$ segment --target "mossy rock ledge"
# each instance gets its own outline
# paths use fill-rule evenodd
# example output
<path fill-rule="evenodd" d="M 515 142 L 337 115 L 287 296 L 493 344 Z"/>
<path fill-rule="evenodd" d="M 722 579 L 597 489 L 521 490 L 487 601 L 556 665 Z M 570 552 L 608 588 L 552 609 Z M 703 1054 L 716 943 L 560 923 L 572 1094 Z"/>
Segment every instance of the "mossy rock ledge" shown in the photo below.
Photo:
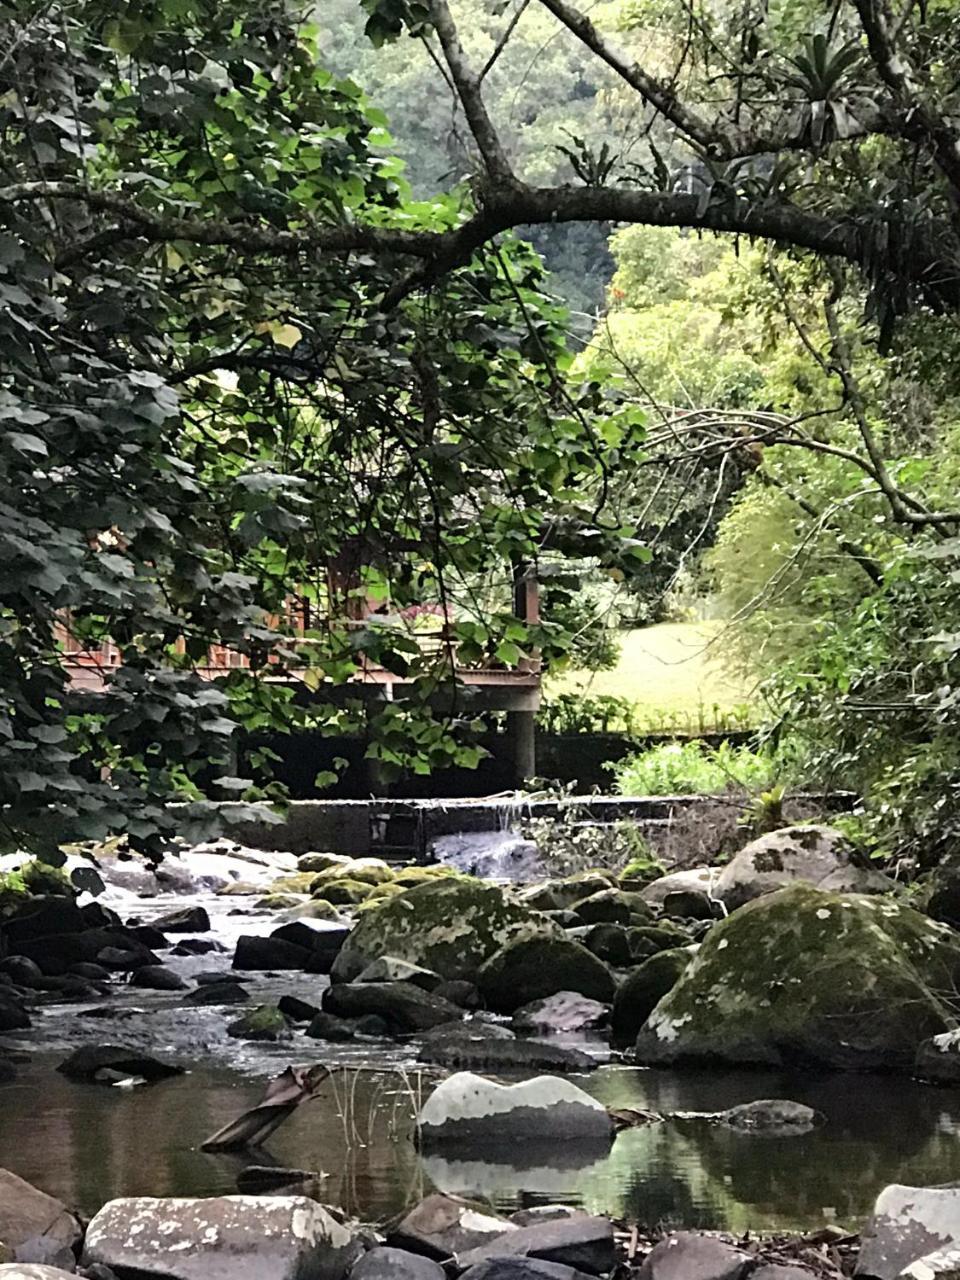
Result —
<path fill-rule="evenodd" d="M 698 1060 L 795 1066 L 813 1063 L 845 1069 L 910 1071 L 920 1042 L 956 1024 L 943 995 L 956 989 L 960 973 L 960 934 L 893 900 L 866 895 L 830 893 L 796 884 L 749 903 L 713 928 L 680 980 L 656 1006 L 639 1033 L 635 1052 L 640 1063 L 659 1064 Z"/>
<path fill-rule="evenodd" d="M 558 931 L 546 918 L 507 898 L 499 888 L 476 880 L 450 877 L 418 885 L 364 912 L 337 957 L 331 975 L 334 982 L 353 981 L 368 964 L 383 956 L 391 956 L 431 970 L 447 979 L 472 978 L 485 960 L 514 938 Z"/>

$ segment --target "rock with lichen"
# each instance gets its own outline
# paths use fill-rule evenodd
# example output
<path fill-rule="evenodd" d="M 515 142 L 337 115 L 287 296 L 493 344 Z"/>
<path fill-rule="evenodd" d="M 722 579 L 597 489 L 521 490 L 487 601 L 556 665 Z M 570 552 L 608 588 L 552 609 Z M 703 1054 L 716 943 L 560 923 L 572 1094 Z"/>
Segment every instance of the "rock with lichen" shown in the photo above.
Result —
<path fill-rule="evenodd" d="M 791 1065 L 811 1061 L 840 1068 L 911 1070 L 920 1043 L 952 1027 L 954 1020 L 945 998 L 960 978 L 960 934 L 893 900 L 857 894 L 828 893 L 800 883 L 751 902 L 713 928 L 682 977 L 655 1007 L 637 1037 L 637 1058 L 645 1064 L 703 1060 Z"/>

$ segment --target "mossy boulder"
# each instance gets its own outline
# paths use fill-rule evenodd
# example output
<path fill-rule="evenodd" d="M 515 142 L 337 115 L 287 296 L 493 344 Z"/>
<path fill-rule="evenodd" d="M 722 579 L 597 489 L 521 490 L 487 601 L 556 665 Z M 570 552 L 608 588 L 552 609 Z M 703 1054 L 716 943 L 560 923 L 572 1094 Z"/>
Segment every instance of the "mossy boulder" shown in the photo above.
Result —
<path fill-rule="evenodd" d="M 463 877 L 444 877 L 418 886 L 365 910 L 339 954 L 332 971 L 333 981 L 350 982 L 372 961 L 387 954 L 433 970 L 445 978 L 473 977 L 480 964 L 513 938 L 553 928 L 543 918 L 507 898 L 498 887 Z"/>
<path fill-rule="evenodd" d="M 372 885 L 369 900 L 380 900 L 397 896 L 405 891 L 404 887 L 391 882 L 376 885 Z"/>
<path fill-rule="evenodd" d="M 264 1004 L 249 1010 L 226 1028 L 228 1036 L 239 1039 L 257 1041 L 278 1041 L 290 1038 L 290 1029 L 286 1016 L 274 1005 Z"/>
<path fill-rule="evenodd" d="M 325 901 L 336 906 L 353 905 L 365 902 L 373 893 L 375 886 L 347 878 L 330 881 L 316 889 L 313 894 L 314 899 Z"/>
<path fill-rule="evenodd" d="M 279 911 L 294 909 L 301 905 L 301 899 L 295 895 L 285 894 L 268 894 L 257 901 L 254 905 L 258 910 Z"/>
<path fill-rule="evenodd" d="M 480 967 L 477 980 L 482 997 L 489 1008 L 502 1013 L 511 1013 L 530 1002 L 544 999 L 562 991 L 578 993 L 605 1004 L 611 1002 L 615 993 L 615 982 L 606 965 L 584 946 L 570 939 L 543 936 L 515 940 L 507 944 Z"/>
<path fill-rule="evenodd" d="M 356 858 L 343 863 L 330 866 L 312 878 L 311 891 L 315 893 L 324 885 L 336 880 L 348 879 L 373 886 L 382 885 L 393 880 L 395 872 L 385 861 L 375 858 Z"/>
<path fill-rule="evenodd" d="M 658 1004 L 637 1036 L 637 1058 L 644 1063 L 708 1060 L 792 1066 L 809 1062 L 847 1069 L 911 1069 L 920 1042 L 955 1025 L 946 997 L 960 981 L 960 934 L 895 901 L 866 895 L 828 893 L 799 883 L 753 901 L 713 927 L 679 982 Z"/>
<path fill-rule="evenodd" d="M 611 1020 L 614 1044 L 625 1046 L 634 1042 L 641 1028 L 660 1001 L 676 984 L 692 960 L 694 952 L 691 948 L 673 948 L 654 955 L 635 968 L 620 984 L 615 995 Z"/>
<path fill-rule="evenodd" d="M 312 899 L 308 902 L 296 904 L 286 915 L 289 920 L 302 919 L 328 920 L 334 922 L 342 922 L 344 918 L 333 903 L 322 899 Z"/>
<path fill-rule="evenodd" d="M 393 882 L 405 888 L 409 888 L 422 883 L 432 882 L 438 879 L 458 876 L 462 874 L 454 868 L 441 864 L 432 864 L 423 866 L 407 866 L 396 873 Z"/>
<path fill-rule="evenodd" d="M 629 903 L 624 900 L 619 890 L 608 888 L 592 894 L 577 902 L 572 908 L 573 912 L 583 924 L 612 923 L 626 925 L 630 923 L 631 911 Z"/>
<path fill-rule="evenodd" d="M 285 875 L 271 882 L 268 892 L 272 894 L 285 893 L 308 895 L 315 877 L 310 873 L 298 872 Z"/>
<path fill-rule="evenodd" d="M 659 924 L 631 927 L 627 932 L 629 948 L 634 962 L 640 962 L 659 952 L 684 946 L 689 944 L 690 938 L 684 930 L 668 921 L 663 921 Z"/>
<path fill-rule="evenodd" d="M 347 855 L 323 852 L 309 852 L 298 857 L 297 862 L 298 870 L 303 873 L 317 874 L 332 868 L 347 866 L 353 860 Z"/>
<path fill-rule="evenodd" d="M 560 880 L 552 880 L 532 887 L 520 893 L 520 898 L 526 906 L 536 910 L 563 910 L 595 894 L 616 888 L 614 876 L 600 871 L 586 871 Z"/>

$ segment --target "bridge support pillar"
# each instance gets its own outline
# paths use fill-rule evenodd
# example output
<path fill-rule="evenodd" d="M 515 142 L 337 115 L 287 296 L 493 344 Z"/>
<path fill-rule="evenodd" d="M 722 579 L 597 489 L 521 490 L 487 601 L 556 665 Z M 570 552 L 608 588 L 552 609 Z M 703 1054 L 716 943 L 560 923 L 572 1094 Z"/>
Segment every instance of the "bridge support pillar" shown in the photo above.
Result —
<path fill-rule="evenodd" d="M 512 765 L 514 782 L 518 787 L 536 775 L 535 711 L 507 711 L 506 739 Z"/>

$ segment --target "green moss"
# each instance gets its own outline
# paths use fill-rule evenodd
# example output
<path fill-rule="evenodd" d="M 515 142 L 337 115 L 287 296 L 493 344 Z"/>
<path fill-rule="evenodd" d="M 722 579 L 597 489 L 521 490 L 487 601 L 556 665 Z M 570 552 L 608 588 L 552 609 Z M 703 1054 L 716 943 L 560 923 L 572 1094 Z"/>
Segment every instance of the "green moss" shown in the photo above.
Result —
<path fill-rule="evenodd" d="M 476 981 L 488 1007 L 498 1012 L 509 1013 L 532 1001 L 545 998 L 562 991 L 572 991 L 605 1003 L 612 1001 L 616 989 L 612 976 L 602 961 L 586 948 L 571 939 L 544 936 L 518 939 L 510 942 L 481 966 Z"/>
<path fill-rule="evenodd" d="M 960 973 L 960 936 L 909 908 L 880 897 L 826 893 L 799 883 L 750 903 L 713 928 L 683 978 L 654 1011 L 640 1035 L 637 1053 L 651 1061 L 701 1057 L 788 1064 L 808 1058 L 841 1066 L 903 1066 L 912 1062 L 919 1041 L 951 1026 L 952 1016 L 941 994 L 955 990 Z"/>
<path fill-rule="evenodd" d="M 685 948 L 675 948 L 655 954 L 631 972 L 619 986 L 614 1000 L 611 1021 L 614 1042 L 622 1047 L 635 1041 L 640 1029 L 658 1004 L 676 984 L 692 960 L 692 952 Z"/>
<path fill-rule="evenodd" d="M 274 1041 L 290 1038 L 289 1026 L 285 1017 L 276 1006 L 264 1004 L 251 1009 L 227 1027 L 227 1035 L 237 1039 Z"/>
<path fill-rule="evenodd" d="M 455 877 L 466 878 L 454 868 L 441 864 L 424 866 L 409 866 L 404 868 L 395 875 L 394 883 L 406 888 L 444 878 Z"/>
<path fill-rule="evenodd" d="M 62 896 L 74 896 L 75 891 L 69 876 L 64 870 L 36 860 L 31 860 L 20 867 L 20 874 L 27 891 L 35 895 Z"/>
<path fill-rule="evenodd" d="M 269 893 L 282 893 L 309 894 L 311 885 L 315 877 L 311 873 L 297 872 L 280 877 L 272 882 L 269 887 Z"/>
<path fill-rule="evenodd" d="M 501 890 L 481 881 L 460 877 L 442 877 L 407 890 L 377 906 L 366 909 L 337 958 L 333 972 L 336 980 L 349 981 L 373 960 L 388 954 L 432 970 L 447 978 L 473 977 L 480 964 L 514 936 L 552 928 L 546 920 L 507 898 Z"/>
<path fill-rule="evenodd" d="M 373 858 L 361 858 L 349 861 L 342 865 L 332 865 L 312 878 L 311 891 L 314 892 L 325 884 L 338 880 L 349 880 L 370 885 L 380 885 L 393 881 L 394 871 L 385 861 Z"/>
<path fill-rule="evenodd" d="M 313 894 L 314 899 L 324 900 L 330 903 L 338 905 L 349 905 L 364 902 L 374 892 L 374 886 L 349 879 L 331 881 L 318 887 Z"/>

